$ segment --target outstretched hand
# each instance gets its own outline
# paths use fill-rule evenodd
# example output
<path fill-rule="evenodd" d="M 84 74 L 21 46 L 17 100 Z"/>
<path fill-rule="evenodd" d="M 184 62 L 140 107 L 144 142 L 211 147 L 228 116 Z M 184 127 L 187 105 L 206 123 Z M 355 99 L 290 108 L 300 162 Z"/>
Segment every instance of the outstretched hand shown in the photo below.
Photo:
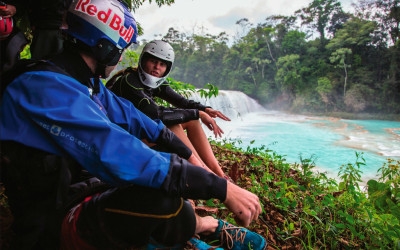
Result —
<path fill-rule="evenodd" d="M 211 118 L 208 114 L 202 111 L 199 111 L 199 115 L 202 122 L 212 131 L 213 131 L 216 138 L 219 136 L 222 137 L 223 132 L 224 133 L 222 129 L 216 124 L 215 120 Z"/>
<path fill-rule="evenodd" d="M 227 182 L 227 197 L 224 203 L 229 210 L 235 215 L 235 221 L 241 226 L 246 227 L 254 220 L 256 220 L 262 211 L 259 199 L 256 195 L 246 190 L 239 187 L 231 182 Z"/>
<path fill-rule="evenodd" d="M 215 110 L 211 108 L 206 108 L 205 111 L 210 117 L 214 118 L 218 117 L 226 121 L 231 121 L 231 120 L 219 111 Z"/>

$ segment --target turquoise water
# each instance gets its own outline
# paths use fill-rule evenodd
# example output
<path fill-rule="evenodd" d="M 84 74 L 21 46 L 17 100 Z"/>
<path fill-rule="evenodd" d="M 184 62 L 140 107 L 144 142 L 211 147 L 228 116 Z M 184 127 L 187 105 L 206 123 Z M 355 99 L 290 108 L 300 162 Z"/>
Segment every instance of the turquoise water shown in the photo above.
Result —
<path fill-rule="evenodd" d="M 290 163 L 300 163 L 300 153 L 303 159 L 313 157 L 314 161 L 320 172 L 326 172 L 331 178 L 336 178 L 340 167 L 345 164 L 356 162 L 355 152 L 363 153 L 366 165 L 362 167 L 363 174 L 362 179 L 366 181 L 377 177 L 377 170 L 390 158 L 400 160 L 400 122 L 382 121 L 372 121 L 366 120 L 358 121 L 284 114 L 279 112 L 269 111 L 271 112 L 251 113 L 231 122 L 216 121 L 225 132 L 224 138 L 238 139 L 242 141 L 242 147 L 259 147 L 263 145 L 281 155 Z M 253 144 L 249 143 L 254 140 Z"/>

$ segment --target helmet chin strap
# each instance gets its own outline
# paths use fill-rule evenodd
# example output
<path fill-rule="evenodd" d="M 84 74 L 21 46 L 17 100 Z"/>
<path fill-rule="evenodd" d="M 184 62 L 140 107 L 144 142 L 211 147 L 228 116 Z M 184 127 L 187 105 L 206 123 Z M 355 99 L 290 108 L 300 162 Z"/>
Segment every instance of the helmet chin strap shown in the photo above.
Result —
<path fill-rule="evenodd" d="M 106 72 L 105 72 L 107 65 L 103 63 L 101 63 L 97 61 L 95 71 L 94 73 L 95 77 L 104 78 L 105 78 L 105 76 Z"/>

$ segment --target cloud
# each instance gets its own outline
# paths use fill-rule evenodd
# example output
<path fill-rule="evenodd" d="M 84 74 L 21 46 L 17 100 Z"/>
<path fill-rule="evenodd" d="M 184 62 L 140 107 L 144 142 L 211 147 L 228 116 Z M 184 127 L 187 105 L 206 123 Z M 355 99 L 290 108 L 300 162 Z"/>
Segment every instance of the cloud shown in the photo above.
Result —
<path fill-rule="evenodd" d="M 236 22 L 238 20 L 242 18 L 243 18 L 243 16 L 237 13 L 230 13 L 228 14 L 223 16 L 213 17 L 209 18 L 210 23 L 214 25 L 216 27 L 224 29 L 229 28 L 231 28 Z"/>
<path fill-rule="evenodd" d="M 203 32 L 203 34 L 208 33 L 215 35 L 224 31 L 231 35 L 235 34 L 239 28 L 235 22 L 242 18 L 248 18 L 250 23 L 255 24 L 264 22 L 267 17 L 273 15 L 292 15 L 297 10 L 307 6 L 313 0 L 249 0 L 245 1 L 241 0 L 177 0 L 170 6 L 166 6 L 158 7 L 154 2 L 150 5 L 147 0 L 135 13 L 135 17 L 144 29 L 145 34 L 138 39 L 153 39 L 155 34 L 160 34 L 165 35 L 171 26 L 183 33 Z M 347 10 L 351 8 L 350 6 L 353 0 L 341 0 L 343 7 Z"/>

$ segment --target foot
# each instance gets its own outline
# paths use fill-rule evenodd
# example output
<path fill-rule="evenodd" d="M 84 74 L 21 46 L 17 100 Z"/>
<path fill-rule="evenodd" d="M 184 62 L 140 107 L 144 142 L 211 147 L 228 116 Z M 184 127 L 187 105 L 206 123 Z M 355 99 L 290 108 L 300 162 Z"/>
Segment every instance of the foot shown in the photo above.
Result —
<path fill-rule="evenodd" d="M 225 249 L 241 250 L 243 249 L 262 250 L 267 248 L 267 244 L 264 238 L 260 235 L 256 233 L 252 232 L 247 229 L 241 227 L 235 226 L 227 222 L 218 219 L 219 223 L 217 230 L 211 236 L 212 238 L 220 240 L 220 242 Z"/>
<path fill-rule="evenodd" d="M 195 237 L 194 237 L 187 242 L 190 246 L 191 248 L 189 249 L 203 250 L 207 250 L 207 249 L 211 250 L 212 249 L 219 250 L 223 250 L 222 248 L 218 248 L 214 246 L 211 246 L 206 243 Z"/>

